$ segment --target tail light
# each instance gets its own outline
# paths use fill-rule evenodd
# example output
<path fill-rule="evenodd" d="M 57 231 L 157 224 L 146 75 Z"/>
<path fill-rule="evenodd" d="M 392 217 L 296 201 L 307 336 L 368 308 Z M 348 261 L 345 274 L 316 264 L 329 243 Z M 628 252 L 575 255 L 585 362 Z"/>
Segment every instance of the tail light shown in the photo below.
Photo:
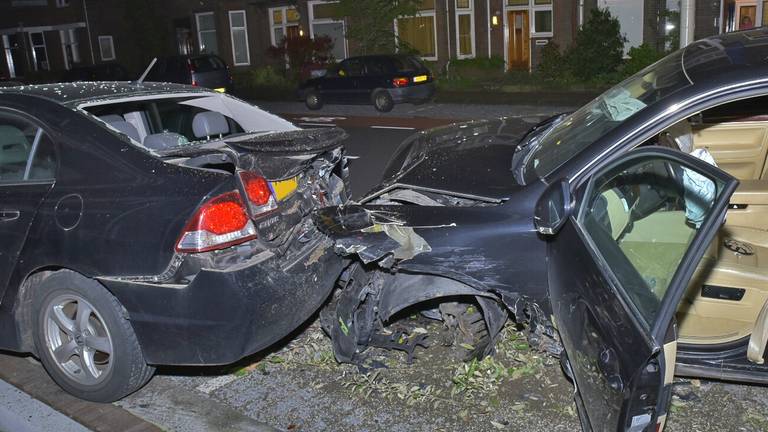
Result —
<path fill-rule="evenodd" d="M 194 86 L 198 86 L 198 83 L 194 77 L 196 70 L 191 60 L 187 59 L 187 68 L 190 74 L 191 81 L 191 85 Z"/>
<path fill-rule="evenodd" d="M 393 78 L 392 82 L 395 87 L 403 87 L 408 85 L 410 80 L 408 79 L 410 78 L 401 77 L 399 78 Z"/>
<path fill-rule="evenodd" d="M 232 191 L 214 197 L 199 208 L 187 224 L 176 246 L 177 252 L 202 252 L 220 249 L 247 241 L 256 238 L 255 227 L 247 214 L 246 209 L 240 195 L 237 191 Z"/>
<path fill-rule="evenodd" d="M 245 171 L 240 171 L 239 176 L 250 207 L 251 213 L 254 217 L 273 210 L 277 208 L 277 202 L 269 183 L 262 177 L 256 173 Z"/>

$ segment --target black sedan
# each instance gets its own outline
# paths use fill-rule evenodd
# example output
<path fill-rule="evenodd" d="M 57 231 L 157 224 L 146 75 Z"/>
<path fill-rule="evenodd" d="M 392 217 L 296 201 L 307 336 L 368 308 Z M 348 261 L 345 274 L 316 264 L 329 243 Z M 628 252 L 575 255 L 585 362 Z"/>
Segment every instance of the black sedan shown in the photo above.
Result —
<path fill-rule="evenodd" d="M 759 29 L 700 40 L 648 67 L 573 113 L 555 116 L 531 128 L 518 119 L 472 122 L 418 134 L 401 145 L 387 169 L 387 179 L 358 204 L 318 210 L 314 219 L 335 239 L 337 252 L 357 258 L 357 264 L 344 275 L 345 286 L 323 312 L 323 324 L 333 339 L 335 354 L 340 361 L 363 362 L 368 345 L 411 351 L 424 340 L 416 335 L 383 328 L 414 307 L 454 328 L 457 340 L 473 356 L 488 355 L 507 318 L 530 328 L 530 343 L 560 356 L 565 371 L 576 385 L 577 404 L 584 430 L 660 431 L 669 412 L 673 374 L 767 384 L 768 292 L 766 285 L 768 186 L 765 136 L 768 129 L 768 29 Z"/>
<path fill-rule="evenodd" d="M 223 94 L 187 86 L 127 83 L 81 83 L 8 88 L 0 96 L 0 349 L 36 354 L 57 384 L 78 397 L 101 402 L 117 400 L 144 385 L 153 374 L 154 365 L 201 365 L 230 363 L 262 349 L 287 335 L 318 309 L 331 290 L 342 264 L 327 237 L 317 231 L 309 215 L 313 208 L 345 202 L 346 166 L 340 141 L 346 136 L 341 130 L 308 131 L 246 103 Z"/>
<path fill-rule="evenodd" d="M 309 108 L 314 110 L 322 108 L 324 103 L 363 104 L 372 103 L 377 110 L 383 112 L 391 111 L 397 103 L 421 103 L 429 100 L 434 96 L 435 88 L 434 80 L 430 71 L 417 57 L 401 55 L 374 55 L 349 58 L 328 69 L 324 76 L 310 79 L 300 85 L 299 95 Z"/>

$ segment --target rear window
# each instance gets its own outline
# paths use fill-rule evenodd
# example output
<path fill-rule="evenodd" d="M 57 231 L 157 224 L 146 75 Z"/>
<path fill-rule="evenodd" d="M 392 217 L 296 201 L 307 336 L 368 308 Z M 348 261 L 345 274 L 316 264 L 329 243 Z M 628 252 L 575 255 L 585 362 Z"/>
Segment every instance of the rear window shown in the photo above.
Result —
<path fill-rule="evenodd" d="M 226 67 L 223 61 L 217 57 L 211 56 L 204 56 L 202 57 L 196 57 L 190 59 L 192 65 L 196 72 L 208 72 L 223 69 Z"/>
<path fill-rule="evenodd" d="M 413 72 L 421 70 L 426 69 L 426 68 L 419 60 L 414 57 L 393 57 L 392 60 L 393 64 L 397 71 L 402 72 Z"/>

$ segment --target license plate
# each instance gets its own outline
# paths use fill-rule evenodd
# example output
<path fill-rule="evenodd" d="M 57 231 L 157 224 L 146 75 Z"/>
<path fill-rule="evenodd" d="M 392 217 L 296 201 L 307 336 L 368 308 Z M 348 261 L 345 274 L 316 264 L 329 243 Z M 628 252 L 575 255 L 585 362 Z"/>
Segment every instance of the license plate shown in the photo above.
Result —
<path fill-rule="evenodd" d="M 427 81 L 428 77 L 427 75 L 419 75 L 421 76 L 416 76 L 413 78 L 413 82 L 415 83 Z"/>
<path fill-rule="evenodd" d="M 296 191 L 298 184 L 298 177 L 293 178 L 279 181 L 271 182 L 271 185 L 274 192 L 277 200 L 280 201 L 288 197 Z"/>
<path fill-rule="evenodd" d="M 214 91 L 221 93 L 225 93 L 226 92 L 226 88 L 220 87 L 222 88 L 214 88 Z"/>

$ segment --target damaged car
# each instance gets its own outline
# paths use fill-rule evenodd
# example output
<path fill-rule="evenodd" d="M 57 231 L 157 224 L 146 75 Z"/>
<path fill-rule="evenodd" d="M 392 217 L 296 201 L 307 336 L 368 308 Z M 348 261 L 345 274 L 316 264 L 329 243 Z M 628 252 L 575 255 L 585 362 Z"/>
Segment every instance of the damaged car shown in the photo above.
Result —
<path fill-rule="evenodd" d="M 317 210 L 314 216 L 319 228 L 334 239 L 337 253 L 354 259 L 331 303 L 323 311 L 323 326 L 331 337 L 338 361 L 362 363 L 370 346 L 400 349 L 412 354 L 417 345 L 428 345 L 421 335 L 389 328 L 400 316 L 414 312 L 444 321 L 469 356 L 489 355 L 506 319 L 527 327 L 530 342 L 559 356 L 565 373 L 573 380 L 578 410 L 584 430 L 662 431 L 669 411 L 673 375 L 768 383 L 768 367 L 765 363 L 768 338 L 768 291 L 764 282 L 768 272 L 761 257 L 767 254 L 768 173 L 766 167 L 768 120 L 768 30 L 758 29 L 699 40 L 639 72 L 573 113 L 557 115 L 533 126 L 514 118 L 460 124 L 418 134 L 403 143 L 388 166 L 386 180 L 357 203 Z"/>
<path fill-rule="evenodd" d="M 330 293 L 343 264 L 328 238 L 317 230 L 311 218 L 312 209 L 346 202 L 347 166 L 341 142 L 347 135 L 339 129 L 303 130 L 282 119 L 228 95 L 188 86 L 150 83 L 83 83 L 8 88 L 0 96 L 0 349 L 36 354 L 52 378 L 65 390 L 81 398 L 101 402 L 115 401 L 145 385 L 158 365 L 208 365 L 233 363 L 282 339 L 318 310 Z"/>

